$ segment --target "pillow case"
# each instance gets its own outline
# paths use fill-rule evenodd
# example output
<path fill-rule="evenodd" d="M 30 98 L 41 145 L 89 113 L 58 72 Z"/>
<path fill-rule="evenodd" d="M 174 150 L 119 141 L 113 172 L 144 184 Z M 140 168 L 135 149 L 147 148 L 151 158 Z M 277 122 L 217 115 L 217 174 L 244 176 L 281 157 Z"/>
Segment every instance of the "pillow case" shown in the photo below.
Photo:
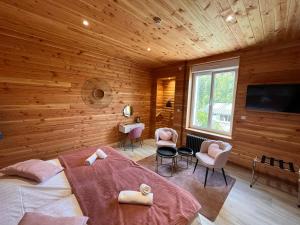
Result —
<path fill-rule="evenodd" d="M 21 220 L 18 224 L 19 225 L 85 225 L 88 219 L 88 217 L 81 216 L 67 217 L 56 217 L 45 215 L 41 213 L 31 212 L 26 212 L 22 219 Z"/>
<path fill-rule="evenodd" d="M 166 141 L 168 141 L 172 139 L 172 132 L 170 131 L 160 131 L 159 134 L 160 139 Z"/>
<path fill-rule="evenodd" d="M 222 149 L 220 149 L 219 145 L 215 143 L 213 143 L 209 145 L 208 150 L 208 155 L 213 158 L 216 158 L 218 154 L 220 154 L 222 151 Z"/>
<path fill-rule="evenodd" d="M 41 160 L 36 159 L 33 159 L 21 162 L 20 162 L 10 166 L 4 168 L 0 170 L 0 172 L 6 175 L 13 175 L 21 177 L 30 179 L 40 183 L 45 181 L 52 177 L 63 170 L 63 168 L 61 167 L 56 166 L 48 162 Z"/>

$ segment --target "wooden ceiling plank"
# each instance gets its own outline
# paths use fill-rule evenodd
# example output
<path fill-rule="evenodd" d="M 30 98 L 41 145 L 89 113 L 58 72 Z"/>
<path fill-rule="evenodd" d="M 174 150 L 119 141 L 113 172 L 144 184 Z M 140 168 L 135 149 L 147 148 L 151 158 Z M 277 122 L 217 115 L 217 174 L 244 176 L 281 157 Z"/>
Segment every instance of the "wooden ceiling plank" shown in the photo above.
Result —
<path fill-rule="evenodd" d="M 287 6 L 287 2 L 289 1 L 283 0 L 276 0 L 276 2 L 274 12 L 274 19 L 276 36 L 275 38 L 279 40 L 284 40 L 284 36 L 286 32 L 285 19 L 287 16 L 288 9 Z"/>
<path fill-rule="evenodd" d="M 159 37 L 159 41 L 153 40 L 152 35 L 145 28 L 144 21 L 137 20 L 130 15 L 126 14 L 126 12 L 117 8 L 113 8 L 113 4 L 108 4 L 109 6 L 102 4 L 100 6 L 95 4 L 91 4 L 89 0 L 81 1 L 77 1 L 72 4 L 73 1 L 65 0 L 59 0 L 57 1 L 53 1 L 52 0 L 53 4 L 58 4 L 66 10 L 72 9 L 72 12 L 78 14 L 78 17 L 84 18 L 90 20 L 90 26 L 89 30 L 91 30 L 96 33 L 100 33 L 102 34 L 107 33 L 106 36 L 111 36 L 112 42 L 115 41 L 119 42 L 119 44 L 129 44 L 131 48 L 135 49 L 145 54 L 146 53 L 152 57 L 156 57 L 157 52 L 169 51 L 168 47 L 170 42 Z M 152 52 L 147 52 L 147 47 L 151 47 Z M 82 20 L 78 19 L 78 23 L 81 25 Z"/>
<path fill-rule="evenodd" d="M 243 1 L 248 17 L 256 42 L 256 44 L 260 44 L 264 42 L 265 35 L 264 32 L 262 21 L 262 17 L 260 11 L 260 9 L 259 0 L 243 0 Z"/>
<path fill-rule="evenodd" d="M 70 45 L 79 45 L 84 46 L 85 49 L 94 49 L 99 52 L 105 53 L 109 52 L 109 55 L 116 55 L 113 53 L 117 53 L 121 56 L 128 59 L 129 55 L 128 52 L 130 52 L 133 57 L 141 54 L 137 53 L 132 55 L 132 51 L 125 51 L 121 48 L 117 48 L 109 44 L 109 43 L 98 40 L 87 35 L 80 37 L 73 31 L 69 30 L 64 24 L 54 23 L 50 20 L 46 18 L 39 16 L 7 4 L 0 2 L 0 9 L 2 18 L 0 22 L 0 27 L 8 28 L 10 25 L 12 30 L 16 30 L 42 38 L 46 39 L 55 40 L 56 43 L 63 43 L 74 42 Z M 156 61 L 153 58 L 147 59 L 148 58 L 145 54 L 144 58 L 151 61 Z M 99 49 L 99 41 L 101 41 L 101 45 L 101 49 Z M 103 49 L 105 46 L 105 52 Z"/>
<path fill-rule="evenodd" d="M 268 42 L 272 42 L 274 38 L 275 32 L 275 25 L 274 21 L 275 17 L 274 14 L 274 10 L 276 2 L 273 1 L 275 0 L 262 0 L 264 1 L 260 1 L 260 6 L 263 24 L 265 36 L 265 41 Z"/>
<path fill-rule="evenodd" d="M 300 37 L 300 24 L 299 26 L 300 20 L 299 22 L 300 14 L 300 1 L 298 0 L 289 0 L 288 3 L 288 16 L 286 22 L 287 29 L 286 34 L 286 38 L 294 39 Z"/>
<path fill-rule="evenodd" d="M 190 30 L 186 25 L 184 18 L 177 10 L 174 6 L 172 7 L 164 1 L 160 1 L 146 2 L 139 1 L 140 5 L 136 6 L 136 2 L 129 1 L 125 1 L 128 5 L 130 4 L 131 9 L 137 11 L 141 9 L 141 8 L 147 11 L 147 9 L 152 18 L 154 16 L 159 16 L 162 20 L 161 25 L 156 27 L 152 28 L 153 32 L 158 33 L 158 32 L 163 34 L 162 39 L 166 38 L 172 45 L 173 50 L 176 49 L 176 54 L 182 54 L 186 56 L 190 54 L 189 52 L 196 51 L 202 50 L 200 51 L 206 50 L 207 47 L 201 43 L 192 43 L 191 36 L 195 34 L 195 32 Z M 178 39 L 179 32 L 183 38 Z M 195 53 L 190 56 L 194 57 Z M 186 53 L 182 53 L 183 49 Z M 187 49 L 186 46 L 190 46 Z"/>
<path fill-rule="evenodd" d="M 241 48 L 245 48 L 245 47 L 249 46 L 249 45 L 244 36 L 241 28 L 237 22 L 238 21 L 235 21 L 231 23 L 228 23 L 228 25 L 233 33 L 233 34 L 236 38 L 240 44 Z M 234 13 L 228 1 L 229 0 L 218 0 L 223 10 L 223 12 L 222 14 L 227 17 L 228 15 L 233 14 L 234 16 Z"/>
<path fill-rule="evenodd" d="M 248 45 L 243 36 L 240 35 L 242 32 L 239 26 L 236 22 L 227 22 L 226 19 L 229 15 L 233 14 L 233 12 L 227 0 L 217 0 L 217 6 L 219 13 L 222 18 L 224 22 L 224 26 L 227 26 L 236 40 L 239 46 L 239 49 L 247 47 Z"/>
<path fill-rule="evenodd" d="M 50 19 L 53 23 L 57 23 L 57 26 L 65 25 L 64 29 L 68 29 L 73 31 L 84 36 L 84 35 L 102 41 L 102 43 L 108 43 L 113 46 L 120 48 L 124 48 L 130 51 L 136 51 L 132 46 L 128 45 L 129 39 L 124 39 L 125 35 L 117 29 L 113 30 L 112 31 L 111 26 L 95 26 L 96 31 L 92 30 L 93 29 L 88 29 L 82 25 L 82 16 L 71 13 L 68 12 L 68 8 L 63 8 L 59 5 L 54 6 L 46 1 L 40 1 L 42 2 L 32 0 L 22 1 L 6 0 L 2 0 L 17 7 L 33 14 L 38 15 L 46 19 Z M 118 37 L 118 39 L 111 38 L 109 35 L 105 35 L 105 33 L 109 33 L 114 35 Z M 97 27 L 103 28 L 98 31 Z M 140 54 L 140 51 L 134 52 Z M 69 5 L 75 5 L 74 3 Z M 144 53 L 146 52 L 144 49 Z"/>
<path fill-rule="evenodd" d="M 232 50 L 237 49 L 241 47 L 234 36 L 231 31 L 228 27 L 227 24 L 221 14 L 221 10 L 220 9 L 217 1 L 211 1 L 203 5 L 198 5 L 198 8 L 201 13 L 209 23 L 210 24 L 209 29 L 216 37 L 216 41 L 220 41 L 221 38 L 221 40 L 222 46 L 219 46 L 225 49 L 227 48 Z M 229 46 L 228 47 L 228 43 L 233 43 Z M 215 45 L 215 42 L 212 44 Z M 189 3 L 192 4 L 192 2 Z M 205 5 L 208 4 L 210 5 Z"/>
<path fill-rule="evenodd" d="M 7 36 L 38 43 L 63 49 L 71 48 L 73 52 L 77 50 L 79 55 L 88 55 L 98 57 L 102 55 L 109 55 L 113 58 L 118 58 L 145 67 L 158 67 L 179 61 L 188 60 L 244 48 L 250 46 L 283 41 L 297 40 L 300 36 L 300 0 L 294 0 L 163 0 L 120 0 L 116 1 L 106 0 L 25 0 L 21 1 L 15 0 L 0 0 L 0 33 Z M 228 13 L 235 13 L 237 23 L 227 23 L 226 18 Z M 154 25 L 153 16 L 160 16 L 162 21 L 161 25 Z M 90 23 L 90 27 L 85 27 L 81 24 L 83 19 L 87 19 Z M 146 51 L 149 46 L 151 51 Z"/>
<path fill-rule="evenodd" d="M 217 53 L 221 53 L 224 52 L 224 49 L 228 48 L 228 41 L 226 37 L 224 37 L 224 30 L 222 26 L 220 31 L 220 25 L 218 20 L 216 25 L 215 21 L 217 16 L 218 18 L 218 14 L 216 9 L 213 5 L 213 3 L 209 2 L 191 1 L 187 0 L 182 2 L 186 3 L 184 5 L 186 11 L 189 16 L 188 21 L 197 21 L 197 23 L 191 23 L 190 27 L 194 30 L 200 35 L 201 35 L 209 49 Z M 206 31 L 205 33 L 202 31 Z"/>
<path fill-rule="evenodd" d="M 239 25 L 248 44 L 249 45 L 255 45 L 256 41 L 251 25 L 249 21 L 248 14 L 242 0 L 228 0 L 237 20 L 237 22 Z"/>
<path fill-rule="evenodd" d="M 192 10 L 187 6 L 180 4 L 176 6 L 178 7 L 168 11 L 169 15 L 172 15 L 171 19 L 175 28 L 175 32 L 178 34 L 188 37 L 188 40 L 185 42 L 179 42 L 176 46 L 177 48 L 181 48 L 183 51 L 191 45 L 197 47 L 198 47 L 198 53 L 199 51 L 203 54 L 207 54 L 205 53 L 214 51 L 216 53 L 221 52 L 221 48 L 216 49 L 214 45 L 209 44 L 210 39 L 217 39 L 213 35 L 209 28 L 204 26 L 202 21 L 207 19 L 203 17 L 203 12 L 199 11 L 199 7 L 196 9 Z M 221 45 L 221 40 L 215 45 Z M 195 21 L 194 24 L 188 21 Z M 194 54 L 193 58 L 196 56 Z"/>

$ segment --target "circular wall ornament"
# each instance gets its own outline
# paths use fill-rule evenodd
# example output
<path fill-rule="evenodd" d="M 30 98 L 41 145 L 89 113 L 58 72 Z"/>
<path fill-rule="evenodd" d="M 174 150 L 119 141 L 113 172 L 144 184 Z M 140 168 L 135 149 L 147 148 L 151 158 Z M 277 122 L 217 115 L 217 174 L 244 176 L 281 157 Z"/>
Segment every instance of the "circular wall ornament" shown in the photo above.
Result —
<path fill-rule="evenodd" d="M 92 78 L 87 80 L 86 80 L 82 87 L 81 92 L 81 94 L 83 102 L 91 107 L 96 108 L 103 108 L 108 106 L 112 101 L 113 96 L 112 95 L 112 90 L 110 86 L 105 80 L 98 78 Z"/>

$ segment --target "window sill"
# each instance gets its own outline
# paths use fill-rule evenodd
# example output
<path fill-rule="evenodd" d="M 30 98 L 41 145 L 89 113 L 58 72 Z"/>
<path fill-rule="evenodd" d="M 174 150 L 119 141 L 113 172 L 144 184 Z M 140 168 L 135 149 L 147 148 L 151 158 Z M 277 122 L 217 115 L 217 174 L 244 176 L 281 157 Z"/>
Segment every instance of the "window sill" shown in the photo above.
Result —
<path fill-rule="evenodd" d="M 232 140 L 232 137 L 230 136 L 220 134 L 206 131 L 202 130 L 194 129 L 195 128 L 191 128 L 187 127 L 189 128 L 185 128 L 186 130 L 201 134 L 205 134 L 213 137 L 216 137 L 229 140 Z"/>

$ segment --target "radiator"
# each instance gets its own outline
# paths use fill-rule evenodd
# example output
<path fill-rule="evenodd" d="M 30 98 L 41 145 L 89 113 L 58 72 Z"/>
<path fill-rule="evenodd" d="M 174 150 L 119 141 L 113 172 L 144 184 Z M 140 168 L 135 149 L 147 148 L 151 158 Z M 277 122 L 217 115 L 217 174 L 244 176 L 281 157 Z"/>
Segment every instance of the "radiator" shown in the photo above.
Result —
<path fill-rule="evenodd" d="M 207 140 L 206 138 L 202 137 L 189 134 L 187 134 L 186 143 L 186 147 L 191 148 L 194 152 L 194 156 L 195 154 L 195 153 L 200 151 L 200 148 L 203 141 Z"/>

